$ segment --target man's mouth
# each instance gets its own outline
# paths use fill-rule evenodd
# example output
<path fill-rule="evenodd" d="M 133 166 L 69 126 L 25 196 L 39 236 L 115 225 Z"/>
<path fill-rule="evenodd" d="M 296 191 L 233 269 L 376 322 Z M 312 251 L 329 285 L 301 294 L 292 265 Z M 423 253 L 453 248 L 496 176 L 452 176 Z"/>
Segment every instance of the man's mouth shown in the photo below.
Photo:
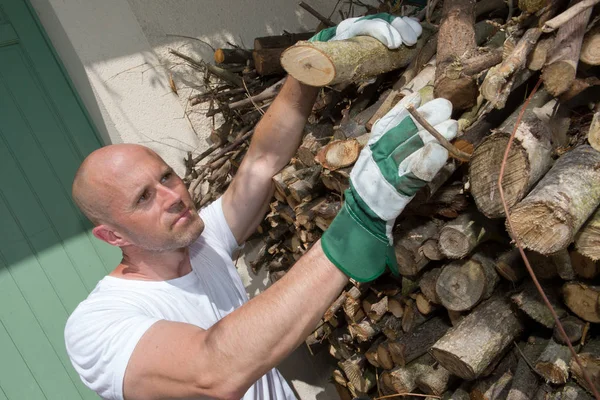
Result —
<path fill-rule="evenodd" d="M 186 207 L 176 218 L 173 224 L 173 225 L 177 225 L 179 223 L 184 221 L 188 219 L 190 215 L 190 209 Z"/>

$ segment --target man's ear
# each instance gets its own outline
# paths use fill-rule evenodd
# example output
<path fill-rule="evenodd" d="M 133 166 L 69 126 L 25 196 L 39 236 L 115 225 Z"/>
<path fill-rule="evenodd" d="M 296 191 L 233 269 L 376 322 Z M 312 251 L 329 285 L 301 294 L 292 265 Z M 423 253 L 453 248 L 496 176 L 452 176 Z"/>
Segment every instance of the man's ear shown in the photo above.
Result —
<path fill-rule="evenodd" d="M 95 237 L 113 246 L 121 247 L 131 244 L 127 240 L 122 237 L 119 233 L 114 231 L 106 225 L 102 224 L 93 228 L 92 232 Z"/>

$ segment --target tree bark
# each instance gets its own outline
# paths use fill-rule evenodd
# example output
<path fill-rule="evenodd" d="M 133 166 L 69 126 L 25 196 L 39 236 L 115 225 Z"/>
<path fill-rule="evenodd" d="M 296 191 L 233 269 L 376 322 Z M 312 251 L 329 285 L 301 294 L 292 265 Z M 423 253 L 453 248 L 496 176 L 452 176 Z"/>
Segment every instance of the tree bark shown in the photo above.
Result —
<path fill-rule="evenodd" d="M 446 392 L 456 379 L 447 369 L 440 365 L 436 365 L 427 373 L 421 374 L 416 380 L 417 387 L 424 393 L 439 396 Z"/>
<path fill-rule="evenodd" d="M 513 248 L 502 253 L 497 259 L 495 264 L 496 270 L 500 276 L 501 276 L 512 283 L 519 283 L 527 274 L 520 252 L 517 248 Z"/>
<path fill-rule="evenodd" d="M 254 50 L 258 50 L 270 48 L 283 48 L 291 46 L 297 42 L 303 40 L 307 40 L 315 34 L 311 32 L 305 33 L 297 33 L 287 34 L 275 36 L 259 37 L 254 39 Z"/>
<path fill-rule="evenodd" d="M 585 324 L 582 320 L 574 316 L 569 315 L 561 319 L 561 322 L 566 333 L 570 341 L 573 346 L 582 339 L 583 332 Z M 564 339 L 557 326 L 555 326 L 553 332 L 553 337 L 556 342 L 567 346 L 567 342 Z"/>
<path fill-rule="evenodd" d="M 541 107 L 550 100 L 550 96 L 542 89 L 535 94 L 526 109 L 519 125 L 507 159 L 503 181 L 503 188 L 507 205 L 509 209 L 519 202 L 542 176 L 549 170 L 552 164 L 552 133 L 549 125 L 539 119 L 534 112 L 535 108 Z M 521 112 L 521 108 L 517 108 L 504 122 L 496 132 L 486 138 L 474 151 L 469 166 L 469 174 L 471 185 L 471 192 L 480 211 L 489 218 L 499 218 L 505 215 L 501 199 L 498 190 L 498 179 L 505 151 L 514 126 Z"/>
<path fill-rule="evenodd" d="M 437 280 L 436 287 L 436 292 L 442 305 L 448 309 L 454 311 L 465 311 L 471 309 L 484 300 L 491 296 L 499 280 L 499 278 L 495 270 L 493 260 L 483 253 L 477 253 L 468 259 L 455 261 L 445 266 Z"/>
<path fill-rule="evenodd" d="M 548 328 L 552 329 L 555 324 L 554 318 L 541 297 L 532 281 L 528 279 L 522 286 L 519 293 L 511 296 L 512 301 L 528 316 L 537 322 Z M 542 287 L 559 318 L 564 317 L 567 313 L 560 302 L 559 295 L 557 288 L 553 284 L 542 283 Z"/>
<path fill-rule="evenodd" d="M 544 377 L 546 381 L 555 384 L 564 384 L 567 382 L 569 371 L 569 363 L 571 359 L 571 354 L 569 348 L 566 346 L 560 345 L 551 339 L 546 347 L 537 360 L 535 366 L 536 370 Z"/>
<path fill-rule="evenodd" d="M 458 73 L 462 67 L 455 66 L 471 56 L 476 47 L 475 36 L 475 0 L 455 0 L 444 2 L 442 12 L 442 20 L 438 34 L 437 63 L 434 90 L 435 97 L 442 97 L 451 101 L 455 110 L 462 110 L 472 107 L 475 103 L 478 92 L 478 87 L 473 77 Z"/>
<path fill-rule="evenodd" d="M 564 301 L 568 308 L 576 315 L 586 321 L 594 323 L 600 323 L 600 288 L 593 286 L 589 286 L 582 283 L 572 282 L 563 284 L 562 291 Z"/>
<path fill-rule="evenodd" d="M 496 400 L 505 399 L 510 388 L 510 385 L 513 379 L 513 373 L 509 371 L 504 372 L 504 373 L 493 376 L 477 382 L 470 394 L 471 400 Z"/>
<path fill-rule="evenodd" d="M 566 248 L 582 225 L 593 212 L 600 202 L 600 171 L 597 167 L 600 162 L 600 154 L 588 145 L 582 145 L 563 155 L 526 198 L 512 209 L 512 218 L 514 231 L 513 235 L 519 238 L 523 246 L 543 254 L 549 254 Z"/>
<path fill-rule="evenodd" d="M 415 276 L 426 266 L 429 261 L 419 250 L 422 244 L 428 239 L 437 237 L 441 223 L 437 220 L 429 218 L 423 218 L 414 217 L 405 219 L 401 222 L 399 231 L 394 234 L 394 247 L 400 275 L 411 277 Z"/>
<path fill-rule="evenodd" d="M 517 366 L 511 386 L 507 396 L 505 400 L 527 400 L 531 399 L 537 390 L 539 383 L 537 374 L 532 370 L 527 362 L 528 359 L 531 362 L 538 359 L 547 344 L 547 341 L 539 338 L 535 338 L 531 337 L 524 347 L 523 351 L 524 357 L 519 358 Z"/>
<path fill-rule="evenodd" d="M 395 340 L 387 340 L 384 346 L 396 366 L 404 366 L 424 354 L 428 352 L 432 345 L 444 335 L 450 327 L 441 317 L 434 317 L 413 330 L 412 332 L 403 334 Z"/>
<path fill-rule="evenodd" d="M 458 326 L 446 333 L 431 349 L 431 354 L 438 362 L 452 373 L 464 379 L 472 380 L 481 375 L 488 366 L 502 354 L 522 330 L 524 326 L 511 309 L 510 304 L 505 298 L 495 297 L 482 304 L 460 322 Z"/>
<path fill-rule="evenodd" d="M 539 40 L 529 55 L 528 63 L 527 64 L 527 68 L 533 71 L 537 71 L 541 70 L 544 66 L 552 51 L 554 43 L 554 37 L 546 37 Z"/>
<path fill-rule="evenodd" d="M 419 281 L 419 287 L 423 295 L 431 302 L 435 304 L 440 304 L 441 302 L 437 294 L 436 289 L 437 280 L 441 273 L 441 268 L 435 268 L 431 270 L 426 272 L 425 272 Z"/>
<path fill-rule="evenodd" d="M 600 342 L 593 340 L 586 344 L 578 355 L 581 364 L 597 390 L 600 390 Z M 591 393 L 592 391 L 588 384 L 584 379 L 582 370 L 573 358 L 570 363 L 571 372 L 575 380 L 584 388 Z"/>
<path fill-rule="evenodd" d="M 547 91 L 555 97 L 567 91 L 575 78 L 580 55 L 583 38 L 587 24 L 592 12 L 592 8 L 590 7 L 578 14 L 559 28 L 554 43 L 554 49 L 546 65 L 542 71 L 542 78 Z"/>
<path fill-rule="evenodd" d="M 300 42 L 286 50 L 281 57 L 281 63 L 283 67 L 291 76 L 304 83 L 311 86 L 324 86 L 359 81 L 391 71 L 408 65 L 417 52 L 418 44 L 412 47 L 402 46 L 398 49 L 390 50 L 377 39 L 366 36 L 359 36 L 346 40 L 327 42 Z M 429 31 L 424 31 L 418 42 L 426 42 L 430 35 Z"/>

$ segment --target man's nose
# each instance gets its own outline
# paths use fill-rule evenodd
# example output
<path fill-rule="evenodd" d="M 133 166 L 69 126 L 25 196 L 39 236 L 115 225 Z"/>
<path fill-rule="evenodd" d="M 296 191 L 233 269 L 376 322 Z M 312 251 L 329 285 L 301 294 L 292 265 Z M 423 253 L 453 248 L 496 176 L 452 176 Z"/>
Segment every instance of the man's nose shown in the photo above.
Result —
<path fill-rule="evenodd" d="M 176 191 L 166 186 L 160 185 L 158 190 L 163 200 L 163 203 L 165 210 L 177 209 L 174 211 L 180 211 L 180 209 L 183 204 L 181 195 Z"/>

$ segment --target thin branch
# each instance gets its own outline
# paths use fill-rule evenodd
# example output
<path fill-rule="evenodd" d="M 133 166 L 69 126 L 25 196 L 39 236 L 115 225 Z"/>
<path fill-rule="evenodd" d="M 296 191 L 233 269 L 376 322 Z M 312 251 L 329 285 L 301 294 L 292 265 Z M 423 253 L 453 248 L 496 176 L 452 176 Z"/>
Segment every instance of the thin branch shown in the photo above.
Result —
<path fill-rule="evenodd" d="M 330 18 L 325 17 L 309 5 L 302 1 L 298 5 L 305 10 L 323 23 L 329 27 L 332 27 L 336 25 L 336 24 L 329 19 Z"/>
<path fill-rule="evenodd" d="M 512 220 L 505 197 L 502 182 L 511 146 L 524 113 L 531 99 L 536 92 L 542 82 L 541 77 L 524 103 L 516 121 L 507 145 L 502 162 L 498 179 L 498 184 L 499 192 L 508 224 L 510 234 L 519 250 L 528 271 L 533 281 L 545 304 L 550 311 L 553 317 L 561 335 L 568 346 L 571 353 L 581 370 L 585 380 L 593 392 L 595 399 L 600 400 L 600 395 L 598 391 L 583 367 L 578 356 L 574 349 L 554 308 L 549 301 L 536 276 L 525 253 L 519 238 L 514 232 Z"/>
<path fill-rule="evenodd" d="M 244 79 L 242 79 L 242 82 L 247 94 L 248 98 L 257 111 L 258 110 L 261 115 L 264 115 L 264 111 L 256 104 L 253 98 L 254 97 L 250 95 L 250 92 L 249 92 Z"/>
<path fill-rule="evenodd" d="M 177 37 L 190 39 L 198 41 L 206 45 L 211 48 L 214 53 L 215 49 L 215 48 L 207 42 L 201 39 L 189 36 L 184 35 L 172 34 L 166 34 L 167 37 Z"/>
<path fill-rule="evenodd" d="M 450 155 L 454 158 L 464 162 L 469 162 L 471 155 L 458 149 L 453 145 L 430 124 L 426 119 L 422 117 L 420 113 L 415 109 L 413 105 L 408 105 L 407 110 L 417 122 L 425 128 L 430 134 L 436 138 L 440 145 L 447 149 Z"/>
<path fill-rule="evenodd" d="M 230 104 L 229 107 L 231 109 L 237 109 L 242 108 L 250 104 L 256 104 L 253 102 L 260 102 L 274 98 L 278 93 L 282 86 L 285 80 L 285 77 L 269 87 L 265 89 L 261 92 L 253 96 L 250 96 L 246 98 Z"/>
<path fill-rule="evenodd" d="M 600 0 L 582 0 L 565 11 L 557 16 L 545 22 L 542 30 L 545 34 L 553 31 L 557 29 L 566 23 L 574 17 L 588 8 L 600 3 Z"/>

